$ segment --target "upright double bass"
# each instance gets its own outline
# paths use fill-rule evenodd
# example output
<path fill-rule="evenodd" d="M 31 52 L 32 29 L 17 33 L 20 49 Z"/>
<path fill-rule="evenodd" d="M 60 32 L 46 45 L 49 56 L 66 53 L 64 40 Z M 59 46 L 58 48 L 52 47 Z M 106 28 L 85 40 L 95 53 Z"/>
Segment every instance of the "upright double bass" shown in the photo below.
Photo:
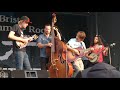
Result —
<path fill-rule="evenodd" d="M 53 45 L 52 44 L 51 49 L 47 49 L 51 51 L 46 51 L 50 53 L 49 56 L 50 54 L 50 61 L 49 72 L 50 78 L 70 78 L 72 76 L 73 72 L 73 67 L 71 63 L 67 62 L 67 54 L 66 56 L 67 52 L 67 47 L 65 43 L 60 40 L 60 39 L 55 36 L 54 30 L 53 28 L 55 23 L 57 22 L 56 15 L 54 12 L 52 15 L 52 32 L 51 30 L 52 39 L 51 41 Z"/>

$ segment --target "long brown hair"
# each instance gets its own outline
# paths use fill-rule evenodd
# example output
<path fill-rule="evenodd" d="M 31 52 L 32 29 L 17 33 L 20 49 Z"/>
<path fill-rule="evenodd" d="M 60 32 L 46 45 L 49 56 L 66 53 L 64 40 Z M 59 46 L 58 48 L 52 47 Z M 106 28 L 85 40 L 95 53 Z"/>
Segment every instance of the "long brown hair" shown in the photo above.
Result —
<path fill-rule="evenodd" d="M 94 46 L 94 40 L 96 36 L 98 39 L 98 45 L 103 45 L 102 39 L 101 39 L 100 35 L 96 35 L 93 39 L 90 45 L 90 46 Z"/>

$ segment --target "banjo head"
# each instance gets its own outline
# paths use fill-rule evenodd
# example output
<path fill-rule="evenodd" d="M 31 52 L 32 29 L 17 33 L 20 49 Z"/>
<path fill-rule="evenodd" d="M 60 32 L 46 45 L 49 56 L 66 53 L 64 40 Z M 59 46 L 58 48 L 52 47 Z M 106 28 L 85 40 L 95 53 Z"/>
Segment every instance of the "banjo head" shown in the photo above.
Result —
<path fill-rule="evenodd" d="M 89 55 L 93 57 L 92 61 L 91 59 L 90 62 L 94 63 L 98 61 L 98 55 L 94 53 L 93 53 Z"/>

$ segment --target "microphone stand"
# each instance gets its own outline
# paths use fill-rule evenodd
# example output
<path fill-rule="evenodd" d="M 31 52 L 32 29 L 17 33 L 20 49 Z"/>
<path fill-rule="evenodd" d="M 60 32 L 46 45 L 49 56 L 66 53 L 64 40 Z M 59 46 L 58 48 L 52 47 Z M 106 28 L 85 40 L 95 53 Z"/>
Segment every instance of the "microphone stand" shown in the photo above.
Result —
<path fill-rule="evenodd" d="M 108 49 L 109 59 L 109 64 L 111 65 L 112 58 L 111 55 L 111 51 L 110 46 L 103 37 L 104 36 L 100 35 L 101 39 L 108 45 Z"/>
<path fill-rule="evenodd" d="M 111 50 L 109 46 L 108 48 L 109 57 L 110 65 L 111 65 L 112 58 L 111 57 Z"/>

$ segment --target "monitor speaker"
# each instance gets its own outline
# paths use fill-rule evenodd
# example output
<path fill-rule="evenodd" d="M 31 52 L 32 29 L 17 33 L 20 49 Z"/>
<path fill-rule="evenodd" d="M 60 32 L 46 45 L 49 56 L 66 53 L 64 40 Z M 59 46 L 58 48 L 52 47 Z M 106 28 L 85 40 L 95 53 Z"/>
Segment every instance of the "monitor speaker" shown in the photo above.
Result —
<path fill-rule="evenodd" d="M 11 72 L 11 78 L 49 78 L 49 74 L 47 70 L 15 70 Z"/>

